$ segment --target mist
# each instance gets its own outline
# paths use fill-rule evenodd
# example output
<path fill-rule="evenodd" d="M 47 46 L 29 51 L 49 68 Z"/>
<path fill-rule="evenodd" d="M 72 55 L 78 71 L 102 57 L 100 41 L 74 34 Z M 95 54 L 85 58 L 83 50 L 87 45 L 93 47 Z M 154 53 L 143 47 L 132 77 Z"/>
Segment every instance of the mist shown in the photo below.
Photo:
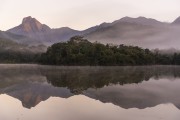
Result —
<path fill-rule="evenodd" d="M 100 30 L 98 30 L 86 36 L 87 39 L 93 42 L 97 41 L 106 44 L 108 43 L 119 44 L 117 45 L 122 44 L 128 45 L 139 46 L 143 48 L 156 49 L 156 48 L 161 49 L 172 49 L 172 48 L 176 49 L 180 49 L 180 34 L 179 36 L 180 30 L 180 26 L 176 26 L 169 23 L 166 23 L 162 25 L 145 25 L 132 23 L 122 22 L 109 27 L 104 28 Z"/>

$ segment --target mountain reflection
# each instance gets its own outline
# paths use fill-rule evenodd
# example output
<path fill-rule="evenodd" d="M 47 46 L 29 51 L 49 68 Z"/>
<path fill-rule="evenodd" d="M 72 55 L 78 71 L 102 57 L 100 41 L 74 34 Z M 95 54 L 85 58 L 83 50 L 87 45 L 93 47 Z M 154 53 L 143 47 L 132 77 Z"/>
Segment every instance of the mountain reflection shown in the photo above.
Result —
<path fill-rule="evenodd" d="M 180 83 L 180 67 L 174 66 L 157 66 L 135 67 L 63 67 L 49 66 L 27 65 L 0 65 L 0 93 L 9 95 L 20 100 L 25 108 L 29 108 L 34 107 L 42 101 L 44 101 L 51 97 L 55 97 L 68 98 L 74 95 L 81 94 L 93 99 L 96 99 L 102 102 L 107 103 L 112 103 L 121 107 L 126 108 L 138 108 L 142 109 L 148 107 L 152 107 L 161 104 L 169 103 L 173 103 L 176 107 L 180 108 L 180 98 L 178 94 Z"/>

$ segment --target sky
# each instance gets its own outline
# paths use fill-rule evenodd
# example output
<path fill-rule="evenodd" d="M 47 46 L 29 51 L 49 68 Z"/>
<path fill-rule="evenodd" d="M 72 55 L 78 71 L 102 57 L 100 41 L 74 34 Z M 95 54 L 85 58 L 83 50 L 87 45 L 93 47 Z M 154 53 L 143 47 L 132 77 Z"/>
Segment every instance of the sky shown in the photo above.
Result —
<path fill-rule="evenodd" d="M 77 30 L 82 30 L 90 27 L 96 25 L 100 24 L 104 22 L 111 22 L 119 19 L 126 16 L 132 17 L 136 17 L 143 16 L 149 18 L 153 18 L 165 22 L 173 22 L 176 18 L 180 16 L 180 0 L 0 0 L 0 30 L 7 30 L 20 24 L 23 18 L 28 16 L 32 16 L 38 20 L 42 23 L 47 25 L 51 27 L 51 28 L 70 27 Z"/>

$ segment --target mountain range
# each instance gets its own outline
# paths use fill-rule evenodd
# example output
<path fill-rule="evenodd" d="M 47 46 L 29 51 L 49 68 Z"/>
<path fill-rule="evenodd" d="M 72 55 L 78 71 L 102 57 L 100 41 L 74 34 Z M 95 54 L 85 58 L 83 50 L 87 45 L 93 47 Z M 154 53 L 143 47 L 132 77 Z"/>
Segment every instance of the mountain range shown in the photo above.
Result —
<path fill-rule="evenodd" d="M 59 28 L 53 29 L 46 25 L 41 23 L 36 19 L 30 16 L 23 19 L 21 24 L 17 26 L 6 31 L 0 31 L 0 38 L 13 42 L 29 46 L 33 46 L 44 45 L 49 46 L 56 43 L 69 40 L 73 36 L 79 35 L 83 36 L 92 42 L 96 42 L 95 41 L 103 43 L 122 44 L 138 46 L 145 48 L 153 49 L 158 48 L 163 49 L 174 48 L 178 49 L 180 42 L 180 35 L 179 37 L 180 29 L 180 17 L 171 23 L 161 22 L 154 19 L 142 17 L 135 18 L 127 17 L 122 18 L 111 23 L 103 23 L 99 25 L 94 26 L 82 31 L 76 30 L 66 27 Z"/>
<path fill-rule="evenodd" d="M 158 20 L 143 18 L 145 17 L 132 18 L 126 17 L 112 23 L 107 27 L 101 28 L 97 30 L 86 35 L 87 38 L 92 41 L 99 41 L 103 43 L 107 43 L 122 44 L 140 46 L 144 48 L 148 48 L 153 49 L 158 48 L 162 49 L 175 48 L 179 48 L 179 41 L 180 37 L 179 36 L 180 28 L 179 19 L 176 20 L 172 23 L 167 23 L 156 21 Z"/>

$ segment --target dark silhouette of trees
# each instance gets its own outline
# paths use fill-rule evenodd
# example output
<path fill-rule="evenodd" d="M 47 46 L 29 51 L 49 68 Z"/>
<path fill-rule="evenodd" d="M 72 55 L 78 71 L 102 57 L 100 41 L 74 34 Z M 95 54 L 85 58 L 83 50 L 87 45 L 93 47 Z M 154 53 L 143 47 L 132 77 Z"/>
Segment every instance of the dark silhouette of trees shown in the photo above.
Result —
<path fill-rule="evenodd" d="M 33 53 L 29 52 L 25 52 L 15 51 L 10 50 L 4 51 L 6 50 L 1 50 L 0 53 L 0 63 L 37 63 L 37 62 L 40 58 L 39 59 L 40 55 L 40 54 Z"/>
<path fill-rule="evenodd" d="M 47 52 L 41 55 L 40 63 L 44 64 L 59 65 L 95 65 L 108 66 L 139 65 L 145 65 L 164 64 L 162 65 L 177 63 L 178 58 L 175 57 L 173 60 L 173 56 L 170 56 L 162 55 L 158 53 L 154 53 L 152 52 L 148 49 L 143 49 L 139 47 L 135 46 L 115 45 L 108 44 L 106 45 L 97 42 L 93 43 L 92 43 L 80 36 L 76 36 L 71 38 L 68 42 L 57 43 L 48 48 Z"/>
<path fill-rule="evenodd" d="M 115 45 L 109 44 L 105 45 L 97 42 L 92 43 L 85 39 L 81 36 L 74 36 L 76 37 L 72 37 L 69 41 L 54 44 L 48 48 L 47 52 L 42 54 L 38 53 L 28 52 L 24 51 L 2 50 L 0 48 L 0 63 L 37 63 L 51 65 L 68 65 L 75 66 L 79 65 L 84 66 L 84 65 L 97 66 L 117 66 L 138 65 L 180 65 L 180 53 L 168 54 L 163 54 L 161 53 L 157 50 L 153 52 L 148 49 L 143 49 L 137 46 Z"/>

